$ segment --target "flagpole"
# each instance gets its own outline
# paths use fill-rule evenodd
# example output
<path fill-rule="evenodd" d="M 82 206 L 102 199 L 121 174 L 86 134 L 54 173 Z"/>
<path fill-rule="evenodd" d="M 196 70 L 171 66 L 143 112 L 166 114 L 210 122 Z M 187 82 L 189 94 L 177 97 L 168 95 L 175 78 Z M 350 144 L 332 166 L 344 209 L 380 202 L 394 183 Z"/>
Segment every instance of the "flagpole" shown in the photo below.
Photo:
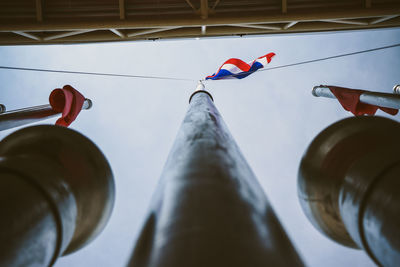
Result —
<path fill-rule="evenodd" d="M 393 93 L 396 94 L 400 94 L 400 85 L 395 85 L 393 88 Z"/>
<path fill-rule="evenodd" d="M 304 266 L 300 258 L 285 232 L 265 194 L 229 131 L 213 102 L 212 95 L 200 84 L 190 98 L 189 108 L 182 123 L 161 175 L 160 181 L 153 198 L 148 217 L 140 234 L 128 266 L 177 267 L 216 267 L 227 266 L 232 267 L 255 266 Z"/>
<path fill-rule="evenodd" d="M 115 197 L 115 184 L 110 166 L 104 155 L 94 143 L 81 134 L 65 127 L 57 127 L 53 125 L 39 125 L 21 129 L 4 138 L 0 143 L 0 174 L 1 201 L 0 210 L 1 217 L 0 224 L 1 237 L 0 252 L 0 266 L 53 266 L 55 261 L 62 255 L 66 255 L 78 250 L 92 241 L 104 228 L 111 214 Z"/>
<path fill-rule="evenodd" d="M 196 91 L 201 91 L 205 90 L 205 86 L 203 82 L 204 82 L 204 80 L 200 80 L 199 79 L 198 84 L 195 90 Z"/>
<path fill-rule="evenodd" d="M 399 185 L 400 167 L 400 143 L 398 137 L 400 133 L 400 124 L 393 120 L 377 116 L 362 116 L 347 118 L 331 125 L 314 138 L 304 154 L 298 172 L 298 195 L 301 206 L 305 214 L 316 229 L 331 239 L 345 246 L 362 249 L 373 259 L 378 266 L 398 266 L 400 261 L 400 217 L 399 213 L 400 201 L 400 189 Z"/>
<path fill-rule="evenodd" d="M 360 95 L 360 102 L 377 106 L 396 109 L 400 109 L 400 95 L 396 94 L 376 92 L 366 91 Z M 333 94 L 327 86 L 322 85 L 313 87 L 312 91 L 312 95 L 316 97 L 324 97 L 329 98 L 336 99 L 335 95 Z"/>
<path fill-rule="evenodd" d="M 50 118 L 59 114 L 62 112 L 57 112 L 53 110 L 50 104 L 46 104 L 44 105 L 36 106 L 20 109 L 10 111 L 2 113 L 0 113 L 0 131 L 13 128 L 19 126 L 40 121 L 45 119 Z M 92 106 L 92 101 L 89 99 L 85 99 L 84 103 L 81 110 L 89 110 Z"/>

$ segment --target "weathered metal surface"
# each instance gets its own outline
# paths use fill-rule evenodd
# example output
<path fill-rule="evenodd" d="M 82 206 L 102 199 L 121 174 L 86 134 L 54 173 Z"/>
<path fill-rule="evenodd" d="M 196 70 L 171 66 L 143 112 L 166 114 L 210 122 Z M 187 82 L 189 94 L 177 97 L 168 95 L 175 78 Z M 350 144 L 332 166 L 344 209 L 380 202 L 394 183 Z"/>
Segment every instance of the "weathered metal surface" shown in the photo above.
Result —
<path fill-rule="evenodd" d="M 317 229 L 332 239 L 346 246 L 363 248 L 378 265 L 385 266 L 397 266 L 400 261 L 400 198 L 400 183 L 398 178 L 400 174 L 400 142 L 398 138 L 400 134 L 400 123 L 381 117 L 353 117 L 335 123 L 320 133 L 311 143 L 302 159 L 299 171 L 298 182 L 298 190 L 301 206 L 309 219 Z"/>
<path fill-rule="evenodd" d="M 198 90 L 192 96 L 189 109 L 184 119 L 166 163 L 145 224 L 130 261 L 129 266 L 197 267 L 246 266 L 258 267 L 273 266 L 303 266 L 302 262 L 284 231 L 258 182 L 231 135 L 207 92 Z"/>
<path fill-rule="evenodd" d="M 360 95 L 360 102 L 363 103 L 384 107 L 398 109 L 400 108 L 400 95 L 395 93 L 386 93 L 366 91 Z M 329 98 L 336 99 L 335 95 L 331 92 L 329 88 L 325 86 L 315 86 L 312 90 L 312 94 L 317 97 L 324 97 Z"/>
<path fill-rule="evenodd" d="M 21 109 L 8 111 L 3 113 L 0 110 L 0 131 L 36 122 L 50 118 L 62 113 L 54 111 L 50 105 L 46 103 L 46 105 L 35 106 Z M 82 109 L 86 110 L 92 108 L 92 101 L 89 99 L 85 99 Z"/>
<path fill-rule="evenodd" d="M 0 144 L 0 213 L 3 217 L 0 221 L 0 266 L 51 266 L 59 256 L 75 251 L 90 242 L 104 227 L 111 213 L 114 200 L 114 184 L 110 166 L 102 153 L 89 139 L 74 131 L 63 127 L 53 126 L 35 126 L 20 130 L 6 137 Z"/>

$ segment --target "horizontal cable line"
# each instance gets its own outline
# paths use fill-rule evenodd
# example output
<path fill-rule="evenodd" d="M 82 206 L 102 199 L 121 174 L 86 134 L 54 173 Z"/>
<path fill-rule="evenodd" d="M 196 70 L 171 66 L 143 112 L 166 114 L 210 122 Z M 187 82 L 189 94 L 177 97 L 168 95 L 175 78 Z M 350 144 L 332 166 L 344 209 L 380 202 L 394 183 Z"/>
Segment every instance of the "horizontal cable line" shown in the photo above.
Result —
<path fill-rule="evenodd" d="M 273 67 L 261 69 L 249 72 L 250 74 L 256 72 L 266 71 L 271 70 L 284 68 L 294 66 L 312 63 L 322 61 L 338 58 L 343 57 L 350 56 L 358 54 L 366 53 L 375 51 L 380 50 L 392 48 L 400 46 L 400 42 L 396 44 L 365 50 L 354 52 L 327 57 L 316 59 L 304 61 Z M 235 76 L 240 75 L 240 73 L 238 74 L 233 74 L 224 76 L 224 78 L 227 77 Z"/>
<path fill-rule="evenodd" d="M 120 74 L 110 73 L 88 72 L 76 71 L 58 70 L 48 69 L 30 68 L 16 67 L 4 66 L 0 66 L 0 69 L 2 69 L 28 71 L 46 72 L 55 73 L 71 74 L 90 75 L 102 76 L 117 77 L 135 78 L 154 79 L 171 80 L 186 81 L 197 81 L 199 80 L 182 78 L 172 77 L 148 76 L 140 75 Z M 284 68 L 294 66 L 312 63 L 322 61 L 343 57 L 359 54 L 372 52 L 374 51 L 392 48 L 400 46 L 400 43 L 396 44 L 365 50 L 349 53 L 316 59 L 310 60 L 294 63 L 267 68 L 258 70 L 258 72 Z M 235 76 L 238 74 L 233 74 L 224 77 Z M 253 71 L 252 73 L 257 71 Z"/>
<path fill-rule="evenodd" d="M 122 74 L 108 73 L 90 72 L 74 71 L 58 70 L 48 69 L 30 68 L 16 67 L 4 66 L 0 66 L 0 70 L 1 69 L 15 70 L 28 71 L 47 72 L 54 73 L 73 74 L 88 75 L 104 76 L 117 77 L 138 78 L 151 79 L 174 80 L 185 81 L 198 81 L 193 79 L 189 79 L 170 77 L 150 76 L 138 75 Z"/>
<path fill-rule="evenodd" d="M 400 46 L 400 43 L 396 44 L 395 44 L 387 46 L 381 47 L 365 50 L 349 53 L 343 54 L 322 58 L 295 63 L 278 66 L 259 70 L 260 71 L 264 71 L 283 68 L 294 66 L 311 63 L 327 60 L 343 57 L 350 56 L 358 54 L 366 53 L 375 51 L 380 50 L 392 48 Z"/>

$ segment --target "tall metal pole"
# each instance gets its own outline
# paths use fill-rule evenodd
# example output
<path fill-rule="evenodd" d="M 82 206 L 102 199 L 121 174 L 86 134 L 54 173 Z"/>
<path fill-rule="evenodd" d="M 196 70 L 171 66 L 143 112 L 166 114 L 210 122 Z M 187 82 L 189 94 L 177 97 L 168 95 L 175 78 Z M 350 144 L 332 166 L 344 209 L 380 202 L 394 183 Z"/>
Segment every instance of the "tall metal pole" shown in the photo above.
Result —
<path fill-rule="evenodd" d="M 0 212 L 1 216 L 0 225 L 0 266 L 27 267 L 52 266 L 58 257 L 74 252 L 92 241 L 104 228 L 110 216 L 113 207 L 115 190 L 113 177 L 110 166 L 102 153 L 95 144 L 79 133 L 63 127 L 46 125 L 25 128 L 15 132 L 8 136 L 0 142 Z"/>
<path fill-rule="evenodd" d="M 303 266 L 302 261 L 284 231 L 264 193 L 213 103 L 212 97 L 207 91 L 199 90 L 190 97 L 190 105 L 167 160 L 146 221 L 128 266 L 141 267 L 145 266 L 164 267 L 193 267 L 250 266 L 255 267 L 278 266 Z"/>
<path fill-rule="evenodd" d="M 302 159 L 299 170 L 298 181 L 298 191 L 300 203 L 307 217 L 314 226 L 328 237 L 341 244 L 349 247 L 363 249 L 378 266 L 393 267 L 399 266 L 400 260 L 400 155 L 400 123 L 386 118 L 365 116 L 348 118 L 335 123 L 324 130 L 311 142 Z"/>

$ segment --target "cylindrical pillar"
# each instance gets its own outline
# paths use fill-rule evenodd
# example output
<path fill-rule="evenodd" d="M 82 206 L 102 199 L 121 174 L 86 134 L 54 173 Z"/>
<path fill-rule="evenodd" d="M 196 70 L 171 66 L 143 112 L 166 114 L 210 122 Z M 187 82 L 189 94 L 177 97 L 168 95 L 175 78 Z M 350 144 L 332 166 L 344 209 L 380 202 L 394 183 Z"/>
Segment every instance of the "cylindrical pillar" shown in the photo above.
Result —
<path fill-rule="evenodd" d="M 299 170 L 298 183 L 298 192 L 301 205 L 306 215 L 317 229 L 332 239 L 346 246 L 363 249 L 379 266 L 398 266 L 400 259 L 400 154 L 400 123 L 381 117 L 353 117 L 338 122 L 330 126 L 319 134 L 311 143 L 302 159 Z"/>
<path fill-rule="evenodd" d="M 213 102 L 211 95 L 205 91 L 196 91 L 191 97 L 188 110 L 169 155 L 150 209 L 150 213 L 134 250 L 129 266 L 140 267 L 148 266 L 155 267 L 219 267 L 223 266 L 236 267 L 250 266 L 254 267 L 279 266 L 303 266 L 302 261 L 288 238 L 258 182 L 227 128 Z"/>
<path fill-rule="evenodd" d="M 110 166 L 101 151 L 88 139 L 82 135 L 72 130 L 58 126 L 43 125 L 25 128 L 10 135 L 0 142 L 0 212 L 1 216 L 0 225 L 0 266 L 13 266 L 17 267 L 38 266 L 51 266 L 59 256 L 70 253 L 84 246 L 100 233 L 107 222 L 112 210 L 114 199 L 114 184 Z"/>

